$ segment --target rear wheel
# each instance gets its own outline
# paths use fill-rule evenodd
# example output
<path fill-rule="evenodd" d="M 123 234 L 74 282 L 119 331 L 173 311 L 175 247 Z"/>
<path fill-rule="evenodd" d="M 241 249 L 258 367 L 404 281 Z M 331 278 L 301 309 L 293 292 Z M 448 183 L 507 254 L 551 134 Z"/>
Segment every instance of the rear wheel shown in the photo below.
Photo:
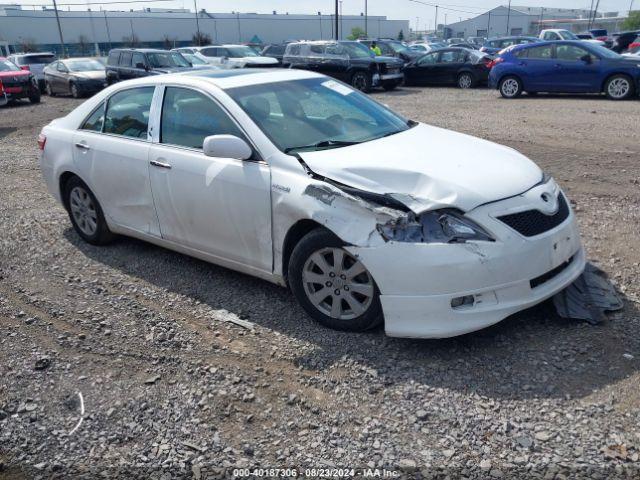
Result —
<path fill-rule="evenodd" d="M 71 83 L 69 89 L 70 87 L 70 93 L 73 97 L 74 98 L 80 98 L 81 95 L 78 87 L 76 83 Z"/>
<path fill-rule="evenodd" d="M 297 244 L 292 253 L 288 269 L 289 285 L 300 304 L 309 315 L 323 325 L 333 329 L 349 331 L 363 331 L 374 327 L 382 322 L 382 311 L 379 298 L 379 293 L 372 276 L 358 259 L 344 249 L 344 243 L 332 233 L 324 229 L 317 229 L 308 234 Z"/>
<path fill-rule="evenodd" d="M 632 80 L 625 75 L 614 75 L 607 80 L 605 84 L 605 93 L 608 98 L 614 100 L 623 100 L 632 96 L 634 92 L 634 88 Z"/>
<path fill-rule="evenodd" d="M 351 81 L 351 85 L 358 90 L 366 93 L 370 92 L 372 85 L 372 77 L 370 73 L 363 71 L 358 71 L 353 74 Z"/>
<path fill-rule="evenodd" d="M 73 227 L 76 231 L 86 242 L 96 245 L 103 245 L 108 243 L 113 240 L 113 235 L 109 229 L 106 222 L 100 205 L 94 195 L 85 183 L 74 175 L 66 184 L 64 189 L 65 201 Z"/>
<path fill-rule="evenodd" d="M 473 87 L 474 85 L 474 80 L 473 76 L 469 73 L 467 72 L 463 72 L 458 76 L 457 83 L 458 87 L 462 89 L 468 89 Z"/>
<path fill-rule="evenodd" d="M 499 90 L 503 98 L 511 99 L 520 96 L 523 90 L 522 82 L 516 77 L 512 76 L 509 76 L 502 78 L 499 84 Z"/>

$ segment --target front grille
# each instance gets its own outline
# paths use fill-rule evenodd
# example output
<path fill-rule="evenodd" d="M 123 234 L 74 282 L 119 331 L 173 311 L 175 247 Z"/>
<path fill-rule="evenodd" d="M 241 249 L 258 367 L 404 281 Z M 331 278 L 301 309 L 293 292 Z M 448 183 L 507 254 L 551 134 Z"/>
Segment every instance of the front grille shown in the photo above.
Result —
<path fill-rule="evenodd" d="M 560 193 L 558 199 L 558 211 L 554 214 L 548 215 L 538 210 L 529 210 L 497 217 L 501 221 L 527 238 L 538 235 L 554 228 L 559 225 L 567 219 L 569 214 L 569 208 L 564 195 Z"/>
<path fill-rule="evenodd" d="M 3 77 L 0 79 L 5 87 L 11 88 L 12 87 L 24 87 L 28 85 L 31 79 L 27 76 L 22 76 L 20 77 Z"/>
<path fill-rule="evenodd" d="M 531 280 L 530 281 L 530 286 L 532 289 L 543 284 L 552 279 L 558 275 L 567 268 L 569 267 L 573 260 L 573 256 L 569 258 L 569 259 L 553 269 Z"/>

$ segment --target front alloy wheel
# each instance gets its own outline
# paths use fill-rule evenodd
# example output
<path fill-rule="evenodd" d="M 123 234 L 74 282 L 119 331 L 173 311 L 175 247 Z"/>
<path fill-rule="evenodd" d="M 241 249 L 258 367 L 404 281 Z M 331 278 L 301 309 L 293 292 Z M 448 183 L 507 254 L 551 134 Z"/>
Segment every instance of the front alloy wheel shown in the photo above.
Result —
<path fill-rule="evenodd" d="M 80 92 L 77 85 L 75 83 L 71 83 L 70 88 L 70 92 L 74 99 L 75 97 L 76 99 L 80 97 Z"/>
<path fill-rule="evenodd" d="M 361 71 L 355 73 L 352 77 L 351 85 L 356 89 L 363 92 L 367 93 L 371 90 L 372 82 L 371 74 Z"/>
<path fill-rule="evenodd" d="M 608 98 L 615 100 L 621 100 L 625 99 L 629 97 L 633 94 L 633 86 L 631 81 L 628 77 L 621 75 L 616 75 L 611 78 L 606 82 L 605 91 Z"/>
<path fill-rule="evenodd" d="M 324 314 L 339 320 L 350 320 L 361 315 L 369 308 L 374 297 L 374 290 L 373 280 L 361 262 L 341 248 L 327 247 L 313 253 L 308 259 L 303 268 L 302 276 L 306 295 L 314 307 Z"/>
<path fill-rule="evenodd" d="M 328 230 L 318 229 L 306 235 L 293 250 L 289 264 L 288 275 L 289 285 L 301 305 L 310 316 L 327 327 L 340 330 L 363 331 L 378 325 L 383 320 L 377 287 L 372 276 L 360 260 L 343 248 L 345 244 Z"/>

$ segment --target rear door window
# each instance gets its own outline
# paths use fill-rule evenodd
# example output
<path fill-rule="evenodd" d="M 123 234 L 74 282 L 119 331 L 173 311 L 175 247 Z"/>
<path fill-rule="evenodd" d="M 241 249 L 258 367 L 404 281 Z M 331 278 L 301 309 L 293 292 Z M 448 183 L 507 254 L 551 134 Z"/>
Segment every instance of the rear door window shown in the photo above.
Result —
<path fill-rule="evenodd" d="M 132 54 L 131 52 L 122 52 L 120 59 L 119 65 L 124 67 L 128 67 L 131 66 Z"/>
<path fill-rule="evenodd" d="M 104 119 L 104 103 L 103 101 L 97 109 L 87 118 L 80 128 L 83 130 L 87 130 L 97 132 L 101 132 L 103 127 Z"/>
<path fill-rule="evenodd" d="M 527 57 L 530 59 L 542 59 L 547 60 L 552 58 L 552 45 L 543 45 L 545 46 L 540 46 L 527 49 L 528 52 Z"/>
<path fill-rule="evenodd" d="M 145 64 L 146 64 L 144 55 L 142 53 L 136 52 L 135 52 L 132 57 L 132 65 L 136 68 L 144 68 Z"/>
<path fill-rule="evenodd" d="M 461 59 L 463 56 L 463 52 L 456 50 L 447 51 L 441 52 L 437 63 L 449 64 L 450 63 L 458 63 L 462 61 Z"/>
<path fill-rule="evenodd" d="M 146 140 L 151 105 L 154 92 L 154 87 L 140 87 L 122 91 L 115 94 L 108 100 L 107 109 L 104 125 L 104 132 L 107 133 Z"/>

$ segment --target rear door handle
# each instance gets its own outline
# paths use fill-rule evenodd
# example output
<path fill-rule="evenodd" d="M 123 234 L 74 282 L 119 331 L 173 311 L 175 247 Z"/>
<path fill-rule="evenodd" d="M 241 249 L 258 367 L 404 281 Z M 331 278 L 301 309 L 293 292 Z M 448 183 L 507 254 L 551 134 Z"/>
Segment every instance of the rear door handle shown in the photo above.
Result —
<path fill-rule="evenodd" d="M 81 142 L 78 142 L 74 144 L 76 147 L 85 150 L 89 150 L 91 147 L 86 144 Z"/>
<path fill-rule="evenodd" d="M 171 164 L 164 162 L 156 160 L 152 160 L 151 159 L 150 164 L 157 167 L 168 169 L 171 169 Z"/>

